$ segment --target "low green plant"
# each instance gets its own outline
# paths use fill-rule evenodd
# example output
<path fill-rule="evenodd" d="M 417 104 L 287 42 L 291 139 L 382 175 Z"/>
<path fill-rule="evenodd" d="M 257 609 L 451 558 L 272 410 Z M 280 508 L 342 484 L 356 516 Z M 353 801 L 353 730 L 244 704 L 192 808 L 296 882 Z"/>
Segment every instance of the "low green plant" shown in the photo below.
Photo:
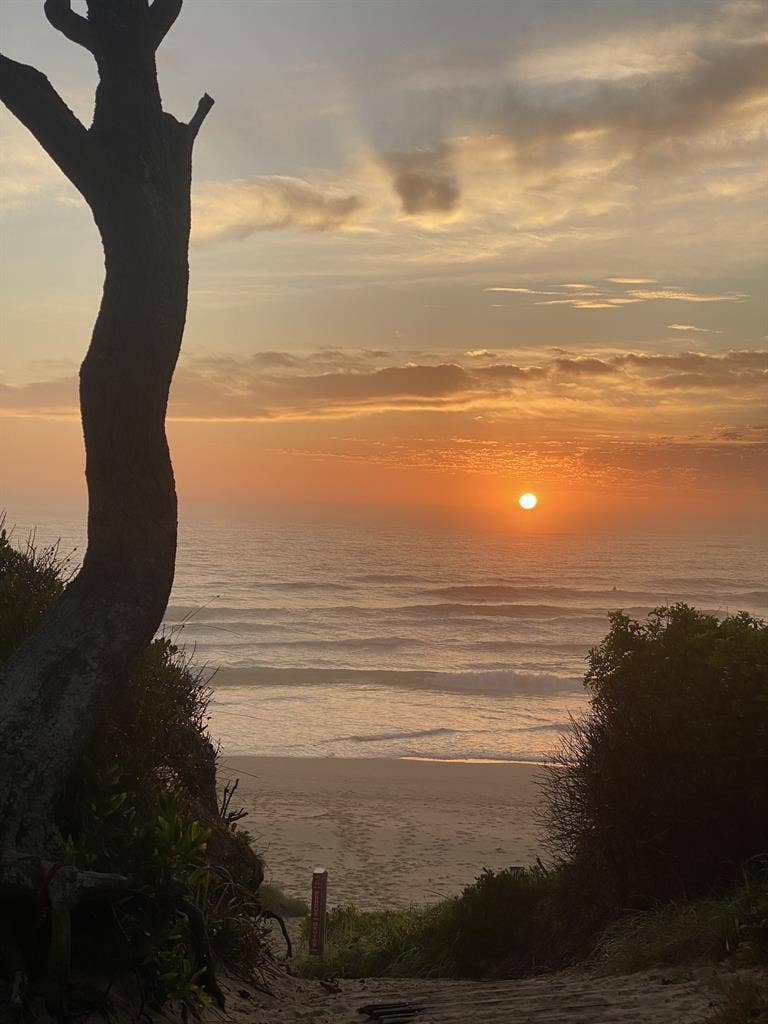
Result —
<path fill-rule="evenodd" d="M 306 958 L 301 961 L 300 972 L 312 976 L 358 977 L 373 976 L 433 976 L 478 977 L 503 961 L 507 970 L 518 970 L 531 964 L 539 908 L 543 905 L 550 887 L 549 875 L 540 867 L 522 869 L 514 867 L 497 872 L 486 870 L 458 896 L 433 905 L 398 911 L 359 911 L 353 906 L 334 908 L 327 917 L 326 950 L 322 959 Z"/>
<path fill-rule="evenodd" d="M 762 869 L 750 873 L 745 872 L 740 882 L 718 896 L 691 902 L 681 901 L 665 902 L 650 910 L 629 913 L 610 923 L 602 933 L 595 952 L 595 959 L 600 968 L 611 973 L 626 973 L 654 966 L 700 961 L 711 962 L 728 958 L 733 964 L 746 964 L 768 960 L 768 877 Z"/>
<path fill-rule="evenodd" d="M 65 848 L 67 860 L 85 869 L 125 874 L 130 878 L 130 891 L 108 907 L 87 905 L 76 913 L 74 963 L 113 972 L 130 968 L 140 973 L 146 991 L 159 1002 L 167 999 L 208 1001 L 200 982 L 201 972 L 190 951 L 184 915 L 179 908 L 180 895 L 196 898 L 208 872 L 207 845 L 212 831 L 184 815 L 185 801 L 171 790 L 134 790 L 116 763 L 103 771 L 86 761 L 78 774 L 77 796 L 68 806 Z"/>
<path fill-rule="evenodd" d="M 262 908 L 284 918 L 301 918 L 308 914 L 308 906 L 306 900 L 290 896 L 274 885 L 262 884 L 259 890 L 259 902 Z"/>
<path fill-rule="evenodd" d="M 718 994 L 716 998 L 717 1009 L 714 1015 L 708 1020 L 706 1024 L 768 1024 L 768 983 L 765 978 L 748 971 L 740 971 L 735 973 L 719 976 L 716 983 Z"/>

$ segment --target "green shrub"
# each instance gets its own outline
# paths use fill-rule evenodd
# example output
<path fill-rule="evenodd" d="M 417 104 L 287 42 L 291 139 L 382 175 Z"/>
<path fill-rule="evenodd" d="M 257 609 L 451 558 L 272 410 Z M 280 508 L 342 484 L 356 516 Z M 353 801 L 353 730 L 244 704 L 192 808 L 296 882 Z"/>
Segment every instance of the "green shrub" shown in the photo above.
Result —
<path fill-rule="evenodd" d="M 19 551 L 13 546 L 3 525 L 4 519 L 0 514 L 0 664 L 31 633 L 37 628 L 48 609 L 63 589 L 62 577 L 68 570 L 68 561 L 59 557 L 57 546 L 41 549 L 36 548 L 32 536 L 28 539 L 24 549 Z"/>
<path fill-rule="evenodd" d="M 744 613 L 720 620 L 682 604 L 657 610 L 642 624 L 619 612 L 612 613 L 610 633 L 591 653 L 585 682 L 590 694 L 590 711 L 577 723 L 556 764 L 548 770 L 546 819 L 554 849 L 563 859 L 582 860 L 605 879 L 605 898 L 616 907 L 643 906 L 654 900 L 702 896 L 737 877 L 739 865 L 768 849 L 768 625 Z"/>
<path fill-rule="evenodd" d="M 538 925 L 538 914 L 550 887 L 549 875 L 542 868 L 522 869 L 513 867 L 495 873 L 487 869 L 459 895 L 434 905 L 407 910 L 363 912 L 352 906 L 336 908 L 328 915 L 327 944 L 323 959 L 306 958 L 300 965 L 301 972 L 313 976 L 356 977 L 377 976 L 433 976 L 478 977 L 503 961 L 505 969 L 518 971 L 530 968 Z"/>

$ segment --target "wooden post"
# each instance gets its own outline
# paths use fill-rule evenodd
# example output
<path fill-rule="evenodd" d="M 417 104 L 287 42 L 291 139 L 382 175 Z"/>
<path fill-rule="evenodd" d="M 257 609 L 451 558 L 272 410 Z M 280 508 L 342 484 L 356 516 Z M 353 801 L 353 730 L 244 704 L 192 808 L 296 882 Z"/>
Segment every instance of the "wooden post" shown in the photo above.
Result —
<path fill-rule="evenodd" d="M 315 868 L 313 872 L 311 899 L 311 912 L 309 938 L 309 951 L 311 955 L 322 956 L 324 950 L 326 926 L 326 912 L 328 877 L 328 871 L 323 868 Z"/>

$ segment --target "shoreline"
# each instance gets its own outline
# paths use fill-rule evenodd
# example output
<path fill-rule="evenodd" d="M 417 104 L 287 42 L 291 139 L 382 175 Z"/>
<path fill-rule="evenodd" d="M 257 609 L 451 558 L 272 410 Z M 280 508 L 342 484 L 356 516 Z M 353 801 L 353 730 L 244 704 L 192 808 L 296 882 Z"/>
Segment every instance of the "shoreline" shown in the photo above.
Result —
<path fill-rule="evenodd" d="M 236 800 L 249 812 L 242 824 L 253 836 L 253 845 L 266 861 L 266 880 L 293 897 L 308 899 L 313 869 L 321 863 L 329 872 L 329 906 L 353 903 L 360 909 L 400 909 L 457 894 L 486 868 L 497 870 L 510 866 L 531 864 L 545 851 L 536 815 L 542 800 L 535 779 L 544 767 L 543 763 L 443 761 L 399 758 L 271 757 L 232 755 L 221 758 L 220 781 L 240 779 Z"/>

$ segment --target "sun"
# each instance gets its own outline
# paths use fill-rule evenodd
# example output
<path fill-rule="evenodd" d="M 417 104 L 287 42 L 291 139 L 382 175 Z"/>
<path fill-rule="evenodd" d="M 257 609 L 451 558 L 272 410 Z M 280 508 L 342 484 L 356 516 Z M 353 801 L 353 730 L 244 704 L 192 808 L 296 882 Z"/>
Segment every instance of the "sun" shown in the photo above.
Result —
<path fill-rule="evenodd" d="M 531 510 L 535 508 L 538 503 L 538 499 L 535 494 L 528 492 L 521 495 L 518 500 L 518 503 L 523 510 Z"/>

